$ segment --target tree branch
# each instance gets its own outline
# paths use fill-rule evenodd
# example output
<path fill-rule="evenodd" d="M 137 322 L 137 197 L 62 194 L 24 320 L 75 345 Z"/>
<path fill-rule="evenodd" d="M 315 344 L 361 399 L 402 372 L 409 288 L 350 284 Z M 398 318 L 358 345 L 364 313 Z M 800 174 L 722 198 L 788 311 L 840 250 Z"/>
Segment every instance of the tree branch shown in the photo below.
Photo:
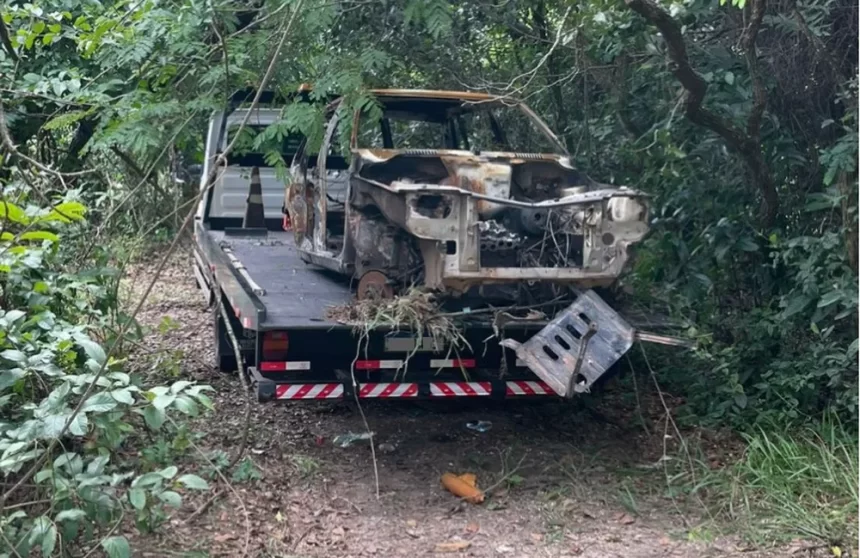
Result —
<path fill-rule="evenodd" d="M 8 30 L 6 26 L 5 22 L 0 19 L 0 41 L 9 55 L 15 62 L 19 62 L 19 57 L 12 44 L 10 38 Z"/>
<path fill-rule="evenodd" d="M 738 128 L 728 120 L 703 106 L 708 84 L 691 66 L 681 28 L 677 21 L 652 0 L 625 0 L 626 5 L 657 28 L 666 43 L 670 71 L 686 91 L 682 100 L 687 118 L 694 123 L 706 128 L 723 138 L 729 148 L 744 160 L 762 196 L 761 212 L 766 226 L 772 225 L 778 213 L 778 197 L 770 170 L 764 159 L 758 133 L 766 99 L 764 87 L 759 78 L 755 63 L 753 70 L 756 75 L 752 77 L 755 86 L 757 79 L 761 90 L 754 93 L 755 97 L 747 128 L 755 134 Z M 765 11 L 765 0 L 757 0 L 753 8 L 753 17 L 744 34 L 744 41 L 753 46 Z"/>
<path fill-rule="evenodd" d="M 750 22 L 742 35 L 741 42 L 745 55 L 748 71 L 753 85 L 753 105 L 747 123 L 747 134 L 760 144 L 760 127 L 767 101 L 767 93 L 762 79 L 759 73 L 756 40 L 766 8 L 766 0 L 753 0 L 749 5 L 751 13 Z"/>
<path fill-rule="evenodd" d="M 39 169 L 58 178 L 65 185 L 64 177 L 70 177 L 86 175 L 95 172 L 92 170 L 88 170 L 64 173 L 51 168 L 24 154 L 19 151 L 13 141 L 8 128 L 4 109 L 2 101 L 0 101 L 0 141 L 11 154 Z"/>

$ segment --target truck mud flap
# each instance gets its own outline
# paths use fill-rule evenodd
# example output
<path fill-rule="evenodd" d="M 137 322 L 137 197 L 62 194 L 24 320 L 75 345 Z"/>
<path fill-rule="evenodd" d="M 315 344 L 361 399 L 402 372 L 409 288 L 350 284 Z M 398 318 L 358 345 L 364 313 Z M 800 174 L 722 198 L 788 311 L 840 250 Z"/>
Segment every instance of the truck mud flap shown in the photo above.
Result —
<path fill-rule="evenodd" d="M 556 316 L 550 323 L 524 343 L 509 339 L 502 340 L 502 345 L 515 351 L 518 359 L 522 360 L 533 372 L 550 386 L 559 396 L 571 398 L 575 393 L 587 392 L 598 379 L 630 349 L 635 339 L 635 330 L 594 292 L 589 290 L 583 294 L 571 305 Z"/>

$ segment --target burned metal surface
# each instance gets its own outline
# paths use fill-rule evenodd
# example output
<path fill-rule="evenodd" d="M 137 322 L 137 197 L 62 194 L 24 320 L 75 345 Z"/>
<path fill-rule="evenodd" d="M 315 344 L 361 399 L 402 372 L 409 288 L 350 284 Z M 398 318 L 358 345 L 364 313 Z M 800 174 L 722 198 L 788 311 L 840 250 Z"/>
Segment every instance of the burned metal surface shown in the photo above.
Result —
<path fill-rule="evenodd" d="M 557 394 L 564 397 L 571 397 L 576 393 L 587 392 L 596 381 L 631 348 L 635 338 L 635 330 L 616 312 L 592 291 L 587 291 L 566 309 L 561 312 L 546 326 L 526 342 L 521 344 L 509 339 L 502 341 L 502 345 L 515 351 L 518 358 L 524 361 L 533 372 L 550 385 Z"/>
<path fill-rule="evenodd" d="M 648 230 L 648 198 L 640 191 L 596 183 L 571 165 L 569 157 L 550 129 L 525 106 L 482 94 L 401 90 L 375 92 L 384 112 L 379 128 L 360 133 L 363 115 L 354 114 L 347 187 L 336 210 L 329 207 L 334 199 L 329 190 L 336 170 L 327 168 L 330 146 L 337 136 L 338 118 L 333 116 L 313 168 L 307 168 L 314 157 L 298 157 L 291 170 L 293 178 L 284 203 L 294 224 L 298 244 L 306 260 L 358 277 L 374 268 L 403 285 L 422 284 L 431 288 L 462 292 L 484 284 L 538 281 L 586 287 L 610 285 L 619 277 L 628 260 L 628 247 L 642 239 Z M 503 129 L 496 113 L 509 114 L 525 115 L 541 142 L 511 140 L 522 128 Z M 542 143 L 551 151 L 535 153 L 516 149 Z M 475 129 L 483 122 L 490 122 L 486 130 Z M 402 123 L 395 134 L 391 123 Z M 468 128 L 462 119 L 472 118 Z"/>

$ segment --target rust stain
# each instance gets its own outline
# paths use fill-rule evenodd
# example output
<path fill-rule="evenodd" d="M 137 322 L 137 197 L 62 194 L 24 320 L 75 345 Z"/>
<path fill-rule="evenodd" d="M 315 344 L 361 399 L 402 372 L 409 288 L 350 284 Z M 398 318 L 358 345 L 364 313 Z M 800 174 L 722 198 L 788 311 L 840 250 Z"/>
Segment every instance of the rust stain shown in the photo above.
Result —
<path fill-rule="evenodd" d="M 312 188 L 305 186 L 305 192 L 301 193 L 303 185 L 299 183 L 291 183 L 287 189 L 287 208 L 295 235 L 298 243 L 301 244 L 307 233 L 308 229 L 308 209 L 307 200 L 313 200 L 313 194 Z"/>

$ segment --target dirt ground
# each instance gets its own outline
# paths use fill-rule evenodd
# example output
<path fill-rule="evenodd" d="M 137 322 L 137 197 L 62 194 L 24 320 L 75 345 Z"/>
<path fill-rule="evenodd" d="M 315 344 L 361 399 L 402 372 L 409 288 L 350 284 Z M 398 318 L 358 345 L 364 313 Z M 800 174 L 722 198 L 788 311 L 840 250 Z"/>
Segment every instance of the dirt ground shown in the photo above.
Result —
<path fill-rule="evenodd" d="M 592 406 L 578 400 L 570 403 L 464 404 L 455 408 L 413 403 L 365 403 L 363 407 L 375 436 L 378 489 L 375 480 L 373 455 L 367 442 L 340 449 L 332 441 L 339 434 L 365 431 L 355 404 L 334 403 L 253 404 L 246 473 L 258 472 L 227 483 L 211 481 L 218 496 L 201 514 L 199 510 L 212 494 L 189 495 L 173 518 L 156 534 L 144 535 L 129 529 L 136 556 L 373 557 L 425 556 L 626 558 L 809 555 L 797 549 L 752 549 L 715 521 L 708 521 L 703 507 L 681 505 L 668 496 L 661 459 L 664 431 L 646 433 L 636 422 L 631 394 L 610 383 Z M 236 449 L 242 434 L 245 398 L 237 377 L 218 373 L 212 367 L 212 315 L 195 286 L 189 254 L 178 255 L 161 278 L 140 319 L 154 330 L 146 346 L 159 351 L 181 351 L 181 376 L 214 386 L 216 412 L 194 424 L 203 435 L 196 442 L 203 452 Z M 482 505 L 464 504 L 441 487 L 440 477 L 444 472 L 474 473 L 488 497 Z M 649 400 L 644 405 L 646 423 L 658 424 L 662 408 Z M 193 449 L 185 464 L 185 469 L 205 469 L 205 459 Z M 465 428 L 467 422 L 479 419 L 493 423 L 484 434 Z M 145 270 L 133 276 L 134 291 L 140 292 L 149 278 Z M 175 323 L 166 333 L 157 330 L 166 315 Z"/>

